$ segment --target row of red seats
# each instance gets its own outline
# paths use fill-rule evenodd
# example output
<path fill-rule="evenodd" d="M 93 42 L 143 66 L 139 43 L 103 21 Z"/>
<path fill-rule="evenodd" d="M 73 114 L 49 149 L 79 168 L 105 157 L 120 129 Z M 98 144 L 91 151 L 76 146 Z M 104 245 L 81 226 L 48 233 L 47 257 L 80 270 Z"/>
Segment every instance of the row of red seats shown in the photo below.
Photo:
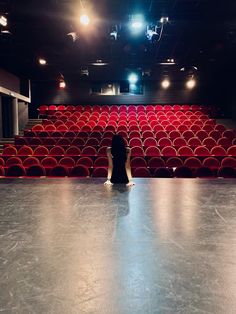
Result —
<path fill-rule="evenodd" d="M 115 126 L 122 125 L 145 125 L 143 124 L 152 125 L 156 125 L 158 124 L 163 125 L 167 125 L 171 123 L 177 126 L 181 123 L 187 125 L 191 125 L 196 124 L 201 126 L 208 125 L 216 125 L 215 120 L 211 119 L 200 119 L 196 117 L 188 118 L 182 117 L 184 118 L 168 117 L 163 117 L 157 118 L 153 116 L 148 118 L 144 117 L 137 118 L 133 117 L 129 118 L 127 117 L 117 118 L 119 117 L 114 117 L 106 118 L 108 117 L 93 118 L 81 117 L 79 118 L 75 117 L 69 118 L 65 117 L 55 120 L 44 119 L 42 125 L 52 125 L 57 126 L 65 124 L 69 126 L 74 125 L 85 125 L 88 123 L 93 124 L 94 126 L 102 124 L 103 125 L 113 125 L 115 121 Z"/>
<path fill-rule="evenodd" d="M 202 167 L 208 167 L 212 169 L 217 169 L 221 167 L 231 167 L 236 169 L 236 159 L 231 157 L 224 157 L 221 161 L 214 157 L 207 157 L 202 160 L 198 158 L 194 157 L 189 157 L 184 160 L 178 157 L 169 157 L 165 159 L 160 157 L 153 157 L 147 160 L 142 157 L 134 157 L 131 161 L 131 168 L 146 167 L 153 169 L 166 167 L 169 168 L 174 168 L 184 166 L 196 169 Z M 46 168 L 51 168 L 55 166 L 60 165 L 70 168 L 74 167 L 78 165 L 83 165 L 89 168 L 108 167 L 108 161 L 107 157 L 99 157 L 95 159 L 86 156 L 80 157 L 76 160 L 71 157 L 61 157 L 58 159 L 52 156 L 43 157 L 42 159 L 33 156 L 25 158 L 16 157 L 9 157 L 6 161 L 2 158 L 0 158 L 0 166 L 7 168 L 14 165 L 22 165 L 26 168 L 36 165 L 41 165 Z"/>
<path fill-rule="evenodd" d="M 13 165 L 6 169 L 0 166 L 0 176 L 13 177 L 40 177 L 48 175 L 50 177 L 87 177 L 91 176 L 97 178 L 95 177 L 105 178 L 107 175 L 107 169 L 103 167 L 95 168 L 90 172 L 86 166 L 79 165 L 74 167 L 70 169 L 62 165 L 58 165 L 50 169 L 49 173 L 47 175 L 47 169 L 40 165 L 35 165 L 30 167 L 26 169 L 21 165 Z M 180 166 L 175 169 L 163 168 L 157 168 L 152 174 L 149 168 L 141 167 L 134 169 L 133 173 L 133 177 L 144 177 L 169 178 L 175 177 L 180 178 L 205 177 L 203 178 L 215 177 L 236 178 L 236 169 L 229 167 L 222 167 L 217 170 L 219 171 L 214 171 L 210 168 L 206 167 L 202 167 L 195 170 L 185 166 Z"/>
<path fill-rule="evenodd" d="M 233 140 L 226 137 L 220 137 L 217 141 L 212 137 L 206 137 L 206 138 L 198 136 L 188 138 L 180 137 L 182 136 L 172 138 L 167 136 L 165 137 L 159 136 L 159 134 L 156 136 L 149 134 L 145 134 L 145 137 L 123 137 L 126 145 L 131 147 L 136 146 L 142 146 L 146 147 L 151 146 L 163 147 L 168 146 L 180 147 L 185 146 L 195 147 L 200 146 L 206 146 L 207 148 L 211 148 L 215 146 L 229 147 L 234 145 L 234 142 L 236 146 L 236 139 Z M 15 145 L 27 145 L 31 146 L 40 145 L 47 145 L 51 146 L 55 145 L 64 146 L 72 145 L 81 146 L 110 146 L 112 142 L 112 138 L 110 137 L 99 138 L 93 137 L 86 138 L 74 137 L 76 138 L 66 137 L 57 138 L 51 137 L 35 137 L 31 138 L 23 137 L 15 138 Z"/>
<path fill-rule="evenodd" d="M 171 111 L 169 110 L 178 111 L 186 111 L 193 110 L 191 111 L 206 110 L 208 108 L 197 105 L 187 105 L 189 104 L 181 105 L 155 105 L 119 105 L 110 105 L 112 106 L 104 105 L 92 105 L 94 106 L 88 105 L 76 105 L 78 106 L 70 105 L 67 106 L 63 105 L 58 105 L 60 106 L 52 105 L 41 105 L 38 109 L 40 114 L 43 114 L 49 112 L 62 111 L 68 111 L 72 112 L 74 111 L 78 111 L 83 112 L 81 111 L 100 112 L 106 112 L 104 111 L 111 112 L 116 112 L 129 111 L 127 112 L 136 111 Z"/>
<path fill-rule="evenodd" d="M 45 131 L 49 133 L 56 132 L 60 132 L 64 133 L 69 131 L 78 133 L 79 132 L 90 132 L 101 131 L 99 132 L 107 131 L 111 131 L 115 133 L 122 131 L 128 132 L 137 131 L 141 133 L 145 131 L 151 131 L 156 132 L 162 130 L 168 132 L 174 131 L 178 131 L 183 132 L 189 130 L 196 132 L 202 130 L 206 130 L 206 132 L 210 132 L 214 130 L 222 133 L 227 130 L 220 125 L 215 125 L 214 127 L 210 126 L 201 126 L 194 124 L 190 125 L 186 125 L 182 124 L 178 126 L 172 124 L 164 125 L 149 125 L 145 124 L 140 126 L 135 124 L 127 126 L 125 125 L 118 125 L 120 126 L 110 125 L 108 126 L 98 125 L 94 127 L 90 124 L 84 125 L 78 126 L 80 125 L 73 125 L 68 127 L 68 126 L 64 124 L 56 127 L 52 125 L 43 127 L 39 127 L 38 125 L 30 130 L 25 130 L 24 135 L 30 137 L 35 136 L 41 132 Z M 230 132 L 235 139 L 235 132 L 231 130 L 226 131 Z M 35 135 L 31 132 L 35 132 Z M 32 134 L 34 135 L 28 135 Z M 205 135 L 208 136 L 208 134 Z"/>
<path fill-rule="evenodd" d="M 204 146 L 197 146 L 194 150 L 188 146 L 184 146 L 177 148 L 170 146 L 159 147 L 155 146 L 150 146 L 145 148 L 144 150 L 142 146 L 135 146 L 131 147 L 131 156 L 196 156 L 236 156 L 236 145 L 228 148 L 227 151 L 221 146 L 216 146 L 210 149 Z M 33 149 L 29 146 L 21 146 L 18 151 L 16 147 L 11 146 L 5 147 L 3 150 L 2 156 L 45 156 L 49 155 L 54 156 L 91 156 L 106 155 L 107 146 L 97 147 L 89 146 L 85 146 L 81 149 L 77 146 L 70 146 L 70 144 L 66 150 L 61 146 L 53 146 L 50 150 L 45 146 L 38 146 Z"/>
<path fill-rule="evenodd" d="M 216 130 L 212 130 L 208 132 L 204 129 L 202 129 L 197 131 L 187 130 L 182 131 L 176 130 L 169 131 L 163 130 L 154 131 L 150 130 L 137 130 L 129 131 L 121 130 L 116 133 L 119 134 L 124 138 L 128 140 L 133 138 L 137 138 L 144 139 L 149 137 L 153 137 L 159 139 L 165 137 L 172 139 L 172 140 L 176 138 L 181 137 L 187 140 L 191 138 L 196 137 L 202 140 L 208 137 L 211 137 L 216 140 L 220 139 L 221 137 L 225 137 L 233 141 L 235 140 L 235 131 L 233 130 L 220 131 Z M 38 132 L 32 131 L 25 131 L 24 137 L 16 136 L 15 140 L 25 139 L 28 140 L 39 137 L 42 139 L 47 138 L 58 138 L 56 139 L 65 138 L 69 138 L 73 139 L 77 138 L 81 138 L 85 139 L 94 138 L 100 139 L 105 138 L 112 138 L 115 133 L 109 130 L 103 131 L 105 132 L 97 131 L 88 132 L 82 131 L 78 132 L 70 131 L 62 132 L 56 131 L 52 132 L 42 131 Z"/>
<path fill-rule="evenodd" d="M 154 113 L 150 112 L 146 114 L 147 113 L 138 113 L 140 114 L 132 113 L 129 114 L 125 113 L 104 113 L 98 114 L 86 112 L 82 113 L 75 113 L 65 112 L 64 114 L 60 113 L 53 115 L 48 115 L 46 120 L 50 120 L 54 121 L 58 119 L 59 120 L 73 119 L 77 120 L 79 119 L 87 121 L 90 120 L 98 121 L 99 120 L 111 120 L 115 118 L 122 120 L 135 120 L 148 119 L 150 118 L 158 120 L 168 119 L 171 120 L 179 119 L 181 120 L 188 119 L 195 120 L 193 119 L 206 120 L 210 119 L 208 116 L 200 112 L 201 111 L 193 113 L 189 111 L 185 113 L 181 112 L 172 113 L 174 112 L 166 112 Z"/>
<path fill-rule="evenodd" d="M 199 146 L 203 146 L 209 149 L 218 146 L 222 147 L 224 149 L 229 149 L 234 150 L 230 147 L 236 146 L 236 140 L 234 139 L 233 141 L 225 137 L 220 138 L 216 140 L 211 137 L 208 137 L 202 140 L 198 137 L 194 137 L 187 140 L 181 137 L 173 139 L 166 137 L 160 138 L 151 137 L 147 138 L 133 138 L 129 140 L 125 138 L 124 139 L 126 146 L 134 147 L 135 146 L 143 147 L 145 149 L 151 146 L 154 146 L 161 149 L 167 146 L 172 146 L 177 149 L 181 147 L 189 146 L 190 148 L 194 149 Z M 23 146 L 21 145 L 29 146 L 33 148 L 36 146 L 43 145 L 47 147 L 58 146 L 66 147 L 71 145 L 80 147 L 81 150 L 86 146 L 91 146 L 96 148 L 106 146 L 111 146 L 112 140 L 111 138 L 104 138 L 100 140 L 95 138 L 83 139 L 85 138 L 66 138 L 66 137 L 58 139 L 50 138 L 39 138 L 18 138 L 15 142 L 15 146 Z"/>

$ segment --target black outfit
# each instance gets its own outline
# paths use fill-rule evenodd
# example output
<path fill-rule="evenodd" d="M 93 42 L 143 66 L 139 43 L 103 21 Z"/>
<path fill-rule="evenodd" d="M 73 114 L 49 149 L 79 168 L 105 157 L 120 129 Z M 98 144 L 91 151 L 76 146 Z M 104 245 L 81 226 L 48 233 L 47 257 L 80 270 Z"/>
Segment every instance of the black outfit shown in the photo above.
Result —
<path fill-rule="evenodd" d="M 111 182 L 114 183 L 123 183 L 127 184 L 129 182 L 126 171 L 126 165 L 125 167 L 126 161 L 126 160 L 119 158 L 121 157 L 112 156 L 113 164 L 113 169 L 111 178 Z"/>

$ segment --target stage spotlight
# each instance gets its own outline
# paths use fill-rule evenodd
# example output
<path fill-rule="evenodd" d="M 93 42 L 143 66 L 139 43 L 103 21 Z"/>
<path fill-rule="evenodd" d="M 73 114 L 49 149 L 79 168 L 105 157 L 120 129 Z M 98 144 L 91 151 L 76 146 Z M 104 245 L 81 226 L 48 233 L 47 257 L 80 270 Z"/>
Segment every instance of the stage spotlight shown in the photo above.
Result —
<path fill-rule="evenodd" d="M 0 26 L 6 27 L 7 25 L 7 18 L 4 16 L 0 16 Z"/>
<path fill-rule="evenodd" d="M 144 23 L 144 19 L 142 15 L 135 15 L 131 17 L 130 28 L 133 34 L 137 34 L 141 32 L 141 30 L 142 32 L 145 26 Z"/>
<path fill-rule="evenodd" d="M 47 62 L 45 59 L 41 58 L 40 57 L 38 61 L 39 63 L 39 64 L 44 66 L 45 64 L 46 66 Z"/>
<path fill-rule="evenodd" d="M 162 17 L 161 16 L 160 23 L 164 24 L 168 23 L 169 19 L 168 17 Z"/>
<path fill-rule="evenodd" d="M 128 78 L 129 83 L 132 84 L 136 84 L 138 80 L 138 75 L 134 73 L 131 73 Z"/>
<path fill-rule="evenodd" d="M 189 89 L 193 89 L 196 85 L 196 80 L 192 78 L 190 79 L 186 82 L 186 87 Z"/>
<path fill-rule="evenodd" d="M 164 79 L 161 84 L 162 88 L 166 89 L 169 88 L 170 84 L 170 83 L 169 79 Z"/>
<path fill-rule="evenodd" d="M 61 89 L 65 89 L 66 88 L 66 84 L 64 80 L 61 80 L 59 83 L 59 88 Z"/>
<path fill-rule="evenodd" d="M 84 14 L 80 17 L 80 23 L 85 26 L 87 26 L 90 22 L 90 17 L 89 19 L 88 15 Z"/>

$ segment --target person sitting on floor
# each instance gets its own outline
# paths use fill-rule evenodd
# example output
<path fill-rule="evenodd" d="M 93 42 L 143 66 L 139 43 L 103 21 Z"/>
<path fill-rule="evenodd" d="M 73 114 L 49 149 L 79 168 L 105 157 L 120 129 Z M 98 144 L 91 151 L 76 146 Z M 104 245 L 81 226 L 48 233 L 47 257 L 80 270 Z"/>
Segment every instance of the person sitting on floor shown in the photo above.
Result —
<path fill-rule="evenodd" d="M 130 163 L 130 158 L 131 152 L 130 148 L 125 146 L 125 144 L 124 140 L 121 136 L 117 134 L 118 135 L 114 135 L 112 139 L 112 146 L 107 148 L 108 164 L 109 162 L 108 168 L 108 172 L 107 181 L 103 184 L 108 185 L 110 185 L 118 183 L 119 184 L 124 183 L 128 186 L 132 186 L 135 185 L 132 179 Z"/>

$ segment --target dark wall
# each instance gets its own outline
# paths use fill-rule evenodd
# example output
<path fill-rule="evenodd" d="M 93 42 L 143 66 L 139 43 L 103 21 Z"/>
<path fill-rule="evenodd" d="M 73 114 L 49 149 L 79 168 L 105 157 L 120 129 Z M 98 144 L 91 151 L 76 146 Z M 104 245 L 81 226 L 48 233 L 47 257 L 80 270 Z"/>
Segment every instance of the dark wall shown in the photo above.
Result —
<path fill-rule="evenodd" d="M 0 86 L 4 87 L 4 88 L 8 89 L 17 93 L 20 93 L 20 79 L 14 75 L 0 68 Z"/>
<path fill-rule="evenodd" d="M 187 90 L 184 84 L 184 81 L 174 81 L 168 90 L 163 90 L 160 86 L 161 81 L 148 81 L 150 80 L 143 81 L 143 95 L 131 95 L 127 94 L 112 96 L 91 95 L 91 82 L 87 80 L 81 80 L 77 82 L 73 81 L 67 81 L 67 86 L 65 90 L 60 90 L 56 81 L 44 82 L 32 82 L 32 104 L 30 107 L 30 116 L 36 116 L 38 106 L 42 104 L 154 104 L 158 103 L 162 104 L 175 103 L 198 103 L 207 102 L 207 96 L 202 93 L 202 86 L 199 84 L 194 90 Z"/>

